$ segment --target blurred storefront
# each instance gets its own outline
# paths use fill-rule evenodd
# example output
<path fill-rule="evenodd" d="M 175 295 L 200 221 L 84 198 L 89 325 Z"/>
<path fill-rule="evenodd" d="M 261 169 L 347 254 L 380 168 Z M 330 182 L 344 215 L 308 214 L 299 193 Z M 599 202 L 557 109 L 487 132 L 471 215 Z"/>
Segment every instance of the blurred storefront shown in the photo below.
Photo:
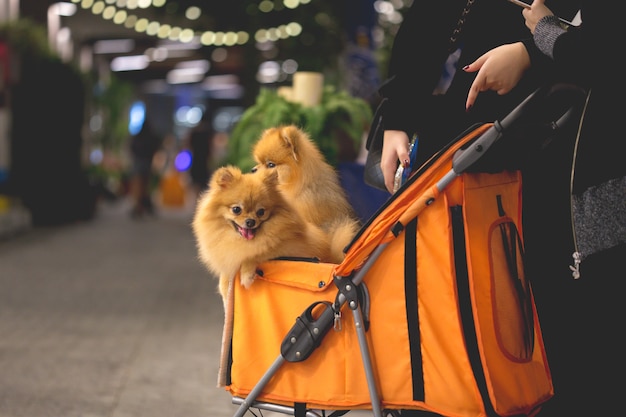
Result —
<path fill-rule="evenodd" d="M 326 83 L 375 105 L 386 33 L 392 33 L 410 0 L 392 2 L 381 0 L 321 0 L 275 1 L 205 2 L 200 0 L 113 2 L 0 0 L 0 223 L 8 223 L 7 207 L 21 207 L 35 224 L 59 224 L 90 219 L 103 192 L 116 195 L 125 193 L 129 107 L 134 100 L 143 101 L 159 134 L 165 139 L 173 156 L 183 149 L 183 138 L 205 113 L 210 113 L 216 135 L 217 161 L 225 160 L 231 132 L 246 109 L 253 105 L 261 89 L 276 89 L 291 85 L 295 72 L 312 71 L 322 72 Z M 362 183 L 360 158 L 342 165 L 351 192 L 372 193 L 364 212 L 369 213 L 386 197 Z M 134 62 L 136 69 L 124 66 Z"/>

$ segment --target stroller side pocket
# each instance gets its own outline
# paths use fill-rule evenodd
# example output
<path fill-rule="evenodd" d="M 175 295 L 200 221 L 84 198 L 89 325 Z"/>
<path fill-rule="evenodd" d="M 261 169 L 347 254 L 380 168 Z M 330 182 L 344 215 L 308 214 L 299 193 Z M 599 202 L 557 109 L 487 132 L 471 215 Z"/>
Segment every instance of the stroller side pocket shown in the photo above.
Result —
<path fill-rule="evenodd" d="M 506 171 L 496 174 L 464 174 L 464 212 L 465 240 L 472 243 L 467 246 L 468 282 L 480 359 L 485 377 L 485 382 L 491 405 L 498 415 L 529 414 L 553 395 L 552 383 L 531 288 L 524 271 L 523 252 L 523 237 L 521 225 L 521 174 L 517 171 Z"/>
<path fill-rule="evenodd" d="M 534 346 L 534 319 L 532 310 L 530 286 L 525 274 L 523 260 L 523 249 L 521 245 L 521 238 L 512 219 L 503 217 L 500 221 L 496 222 L 491 229 L 489 247 L 493 272 L 492 278 L 493 292 L 493 300 L 495 331 L 503 353 L 511 358 L 511 360 L 523 362 L 531 359 Z"/>

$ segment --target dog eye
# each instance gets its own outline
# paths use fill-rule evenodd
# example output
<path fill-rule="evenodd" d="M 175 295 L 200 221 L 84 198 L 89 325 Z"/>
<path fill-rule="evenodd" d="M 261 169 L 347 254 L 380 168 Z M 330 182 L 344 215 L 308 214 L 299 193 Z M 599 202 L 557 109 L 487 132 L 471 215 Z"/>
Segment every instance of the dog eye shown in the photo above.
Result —
<path fill-rule="evenodd" d="M 260 217 L 264 216 L 265 212 L 265 209 L 258 209 L 256 213 L 258 217 Z"/>
<path fill-rule="evenodd" d="M 268 168 L 275 168 L 276 166 L 276 164 L 272 162 L 267 162 L 266 165 Z"/>
<path fill-rule="evenodd" d="M 231 209 L 232 212 L 236 215 L 237 215 L 241 214 L 242 210 L 243 209 L 239 206 L 233 206 Z"/>
<path fill-rule="evenodd" d="M 252 173 L 256 173 L 258 169 L 256 166 L 252 168 L 251 171 Z"/>

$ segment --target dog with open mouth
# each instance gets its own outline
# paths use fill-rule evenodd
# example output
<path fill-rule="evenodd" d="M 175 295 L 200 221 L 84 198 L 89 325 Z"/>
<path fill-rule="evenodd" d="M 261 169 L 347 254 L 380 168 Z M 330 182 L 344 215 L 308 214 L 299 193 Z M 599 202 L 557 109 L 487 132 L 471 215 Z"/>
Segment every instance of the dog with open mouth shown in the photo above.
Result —
<path fill-rule="evenodd" d="M 323 262 L 330 262 L 330 238 L 324 230 L 313 223 L 304 219 L 278 190 L 278 176 L 276 172 L 256 173 L 244 173 L 236 166 L 227 166 L 216 169 L 209 182 L 209 188 L 199 198 L 192 222 L 192 227 L 196 241 L 199 258 L 209 271 L 219 278 L 218 291 L 225 300 L 230 282 L 240 272 L 240 283 L 248 289 L 255 279 L 257 266 L 262 262 L 281 257 L 317 258 Z"/>

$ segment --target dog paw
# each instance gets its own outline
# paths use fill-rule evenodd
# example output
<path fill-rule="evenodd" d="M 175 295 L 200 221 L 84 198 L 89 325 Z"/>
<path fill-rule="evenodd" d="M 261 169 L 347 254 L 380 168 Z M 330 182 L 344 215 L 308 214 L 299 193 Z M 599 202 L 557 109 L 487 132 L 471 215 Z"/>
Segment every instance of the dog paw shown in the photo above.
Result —
<path fill-rule="evenodd" d="M 257 273 L 257 262 L 248 262 L 242 264 L 239 271 L 240 281 L 241 285 L 248 290 L 253 283 L 256 277 Z"/>
<path fill-rule="evenodd" d="M 253 284 L 254 280 L 254 274 L 250 275 L 252 276 L 243 277 L 242 275 L 241 280 L 241 284 L 244 288 L 249 289 L 252 284 Z"/>

